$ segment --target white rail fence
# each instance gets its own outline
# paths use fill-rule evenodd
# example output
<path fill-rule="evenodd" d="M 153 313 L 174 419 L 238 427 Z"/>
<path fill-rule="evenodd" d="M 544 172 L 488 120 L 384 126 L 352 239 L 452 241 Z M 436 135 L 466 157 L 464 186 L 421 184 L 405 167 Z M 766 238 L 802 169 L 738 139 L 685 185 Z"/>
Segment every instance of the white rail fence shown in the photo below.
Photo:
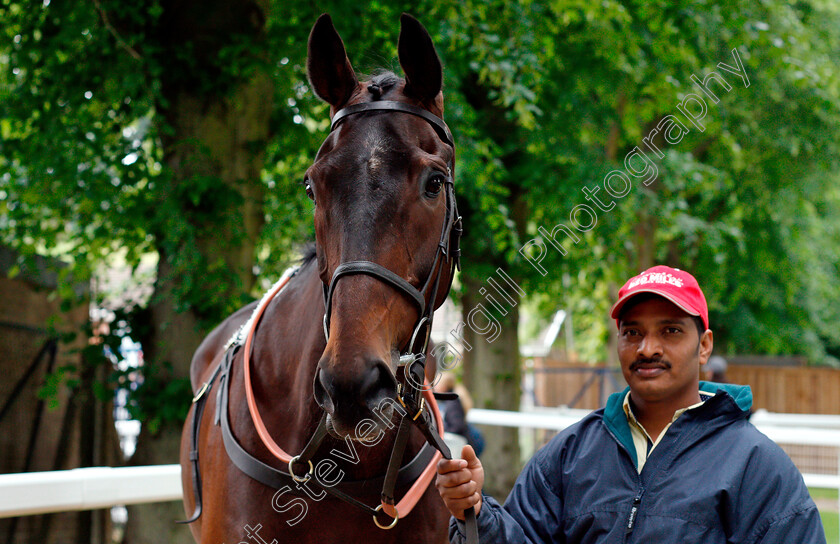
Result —
<path fill-rule="evenodd" d="M 140 467 L 95 467 L 52 472 L 38 472 L 0 475 L 0 518 L 55 512 L 95 509 L 123 505 L 181 500 L 180 465 L 161 465 Z M 791 445 L 834 448 L 835 473 L 802 473 L 806 484 L 811 487 L 840 489 L 840 416 L 775 414 L 759 411 L 752 418 L 753 423 L 766 435 L 783 446 Z M 580 420 L 588 410 L 557 410 L 537 412 L 519 412 L 473 409 L 468 413 L 468 420 L 473 424 L 559 431 Z"/>
<path fill-rule="evenodd" d="M 181 500 L 180 464 L 136 467 L 92 467 L 50 472 L 36 472 L 0 475 L 0 518 L 36 514 L 105 508 L 122 505 Z"/>

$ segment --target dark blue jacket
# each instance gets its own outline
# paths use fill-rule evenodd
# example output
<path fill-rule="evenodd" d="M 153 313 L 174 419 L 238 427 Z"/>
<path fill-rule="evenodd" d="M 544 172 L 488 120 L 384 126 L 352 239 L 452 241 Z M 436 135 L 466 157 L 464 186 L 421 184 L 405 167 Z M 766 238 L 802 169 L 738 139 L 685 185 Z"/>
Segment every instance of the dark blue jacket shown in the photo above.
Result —
<path fill-rule="evenodd" d="M 560 433 L 531 459 L 517 480 L 504 506 L 486 496 L 478 518 L 481 543 L 564 543 L 568 544 L 607 543 L 730 543 L 825 544 L 825 537 L 819 514 L 797 469 L 783 451 L 746 420 L 753 399 L 749 387 L 701 382 L 701 389 L 716 394 L 701 406 L 684 413 L 672 425 L 651 454 L 639 475 L 631 432 L 622 405 L 626 391 L 611 395 L 605 408 L 595 412 Z M 453 520 L 449 532 L 452 543 L 464 543 L 463 524 Z"/>

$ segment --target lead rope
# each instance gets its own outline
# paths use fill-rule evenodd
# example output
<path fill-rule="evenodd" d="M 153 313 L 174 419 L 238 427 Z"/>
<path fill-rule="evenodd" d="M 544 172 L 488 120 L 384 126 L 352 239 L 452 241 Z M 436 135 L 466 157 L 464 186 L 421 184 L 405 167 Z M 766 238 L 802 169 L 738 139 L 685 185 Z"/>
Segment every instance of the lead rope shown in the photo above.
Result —
<path fill-rule="evenodd" d="M 425 355 L 422 355 L 406 367 L 404 372 L 407 383 L 411 385 L 411 390 L 406 392 L 406 395 L 399 397 L 405 407 L 411 406 L 416 407 L 416 395 L 420 390 L 414 385 L 423 382 L 425 375 Z M 452 460 L 452 455 L 448 446 L 442 439 L 439 434 L 432 431 L 431 424 L 423 407 L 421 398 L 421 403 L 416 414 L 410 421 L 417 425 L 428 442 L 439 451 L 444 458 Z M 479 538 L 475 508 L 471 507 L 464 511 L 465 535 L 467 544 L 479 544 Z M 407 415 L 402 418 L 399 432 L 402 432 L 404 426 L 407 427 Z M 397 450 L 395 444 L 395 448 L 392 452 L 392 459 L 389 463 L 389 471 Z M 384 486 L 383 488 L 383 505 L 386 500 Z"/>

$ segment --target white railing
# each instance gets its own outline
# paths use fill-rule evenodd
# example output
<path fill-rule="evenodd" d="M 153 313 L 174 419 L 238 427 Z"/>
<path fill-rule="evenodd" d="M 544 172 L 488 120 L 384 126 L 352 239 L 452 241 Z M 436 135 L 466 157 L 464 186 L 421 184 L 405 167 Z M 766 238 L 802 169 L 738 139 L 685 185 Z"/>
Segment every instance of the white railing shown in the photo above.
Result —
<path fill-rule="evenodd" d="M 764 425 L 779 426 L 804 427 L 818 429 L 829 429 L 840 430 L 840 415 L 807 414 L 779 413 L 769 412 L 763 409 L 759 409 L 754 412 L 750 419 L 752 423 L 758 426 Z"/>
<path fill-rule="evenodd" d="M 141 467 L 95 467 L 52 472 L 40 472 L 0 475 L 0 518 L 43 513 L 106 508 L 110 506 L 181 500 L 180 465 L 162 465 Z M 812 446 L 828 446 L 840 448 L 840 417 L 790 414 L 775 414 L 759 411 L 751 418 L 759 430 L 778 443 Z M 555 430 L 559 432 L 579 420 L 590 411 L 565 409 L 535 412 L 520 412 L 474 409 L 468 413 L 468 421 L 473 424 Z M 817 474 L 805 473 L 803 477 L 807 486 L 840 489 L 840 474 Z"/>
<path fill-rule="evenodd" d="M 93 467 L 51 472 L 37 472 L 0 475 L 0 518 L 35 514 L 104 508 L 121 505 L 180 500 L 182 495 L 180 473 L 180 465 L 161 465 L 136 467 Z"/>
<path fill-rule="evenodd" d="M 778 443 L 840 447 L 840 416 L 792 414 L 779 414 L 758 410 L 749 420 L 763 433 Z M 470 410 L 466 418 L 470 423 L 484 425 L 555 430 L 562 430 L 578 421 L 591 412 L 589 410 L 561 408 L 531 412 L 523 412 L 477 409 Z"/>

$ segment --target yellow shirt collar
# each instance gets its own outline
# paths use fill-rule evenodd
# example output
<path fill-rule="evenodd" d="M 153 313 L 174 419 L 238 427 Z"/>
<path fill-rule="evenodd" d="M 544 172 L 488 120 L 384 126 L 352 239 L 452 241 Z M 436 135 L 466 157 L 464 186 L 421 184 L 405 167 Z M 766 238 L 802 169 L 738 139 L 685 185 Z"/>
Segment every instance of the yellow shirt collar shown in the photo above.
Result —
<path fill-rule="evenodd" d="M 637 456 L 637 470 L 640 474 L 647 459 L 655 448 L 660 442 L 672 424 L 685 412 L 696 408 L 702 406 L 704 402 L 714 395 L 704 391 L 699 391 L 700 398 L 700 402 L 682 409 L 676 410 L 670 422 L 666 426 L 655 440 L 650 437 L 647 432 L 634 415 L 630 403 L 630 392 L 628 391 L 623 402 L 623 408 L 629 424 Z"/>

